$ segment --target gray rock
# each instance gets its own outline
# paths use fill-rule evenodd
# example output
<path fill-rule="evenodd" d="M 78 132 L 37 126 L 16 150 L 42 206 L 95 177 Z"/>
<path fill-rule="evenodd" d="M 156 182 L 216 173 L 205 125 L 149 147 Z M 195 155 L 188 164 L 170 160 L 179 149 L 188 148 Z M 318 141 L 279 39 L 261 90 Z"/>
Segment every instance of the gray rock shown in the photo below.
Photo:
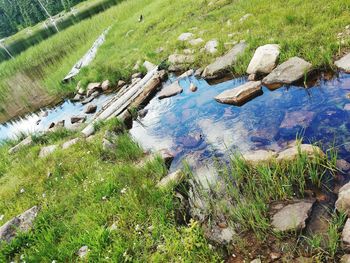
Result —
<path fill-rule="evenodd" d="M 258 150 L 251 152 L 247 153 L 242 156 L 244 160 L 248 163 L 252 165 L 257 165 L 267 163 L 272 161 L 277 155 L 277 153 L 271 151 L 263 150 Z"/>
<path fill-rule="evenodd" d="M 339 159 L 341 160 L 337 160 L 336 165 L 336 166 L 340 171 L 344 172 L 348 172 L 350 169 L 350 163 L 343 159 Z"/>
<path fill-rule="evenodd" d="M 335 65 L 340 69 L 348 73 L 350 73 L 350 53 L 349 53 L 343 57 L 335 62 Z"/>
<path fill-rule="evenodd" d="M 261 87 L 261 81 L 257 81 L 253 82 L 248 82 L 244 84 L 233 89 L 227 90 L 226 90 L 214 98 L 218 101 L 218 102 L 228 104 L 238 105 L 242 105 L 244 103 L 248 100 L 256 96 L 262 92 Z"/>
<path fill-rule="evenodd" d="M 343 229 L 342 234 L 342 240 L 343 248 L 345 249 L 349 249 L 350 247 L 350 219 L 347 219 L 347 220 Z"/>
<path fill-rule="evenodd" d="M 119 80 L 117 86 L 119 88 L 123 87 L 126 83 L 125 81 L 121 80 Z"/>
<path fill-rule="evenodd" d="M 28 210 L 16 217 L 10 220 L 0 227 L 0 240 L 7 242 L 9 242 L 15 238 L 18 233 L 26 233 L 30 231 L 33 226 L 34 219 L 35 219 L 39 211 L 39 209 L 36 205 Z"/>
<path fill-rule="evenodd" d="M 157 185 L 158 188 L 165 189 L 171 186 L 177 185 L 181 183 L 184 179 L 185 177 L 182 171 L 180 170 L 178 170 L 174 172 L 161 179 L 161 180 Z"/>
<path fill-rule="evenodd" d="M 104 138 L 103 137 L 102 147 L 103 145 L 103 150 L 108 151 L 113 151 L 117 149 L 115 148 L 117 148 L 115 144 Z"/>
<path fill-rule="evenodd" d="M 336 209 L 339 211 L 344 212 L 350 217 L 350 183 L 348 183 L 339 189 L 338 198 L 335 204 Z"/>
<path fill-rule="evenodd" d="M 219 77 L 223 74 L 230 70 L 230 66 L 231 67 L 235 64 L 238 59 L 244 52 L 247 46 L 247 44 L 243 41 L 236 45 L 226 54 L 225 55 L 218 58 L 211 64 L 206 67 L 203 73 L 203 77 L 206 78 L 214 78 Z"/>
<path fill-rule="evenodd" d="M 233 240 L 234 235 L 236 234 L 234 230 L 231 228 L 230 227 L 222 228 L 218 227 L 220 226 L 214 225 L 205 230 L 205 236 L 210 240 L 221 246 L 230 244 Z"/>
<path fill-rule="evenodd" d="M 156 66 L 152 63 L 148 61 L 145 61 L 143 64 L 143 65 L 147 70 L 147 72 L 149 72 L 153 70 Z"/>
<path fill-rule="evenodd" d="M 90 97 L 97 98 L 100 94 L 100 92 L 98 91 L 96 91 L 92 93 Z"/>
<path fill-rule="evenodd" d="M 250 74 L 259 74 L 257 73 L 269 74 L 276 66 L 277 60 L 280 53 L 280 46 L 275 44 L 266 44 L 268 45 L 261 46 L 257 48 L 251 61 L 247 69 L 247 73 Z"/>
<path fill-rule="evenodd" d="M 33 137 L 29 136 L 27 137 L 19 143 L 13 147 L 9 149 L 8 153 L 11 154 L 17 153 L 18 151 L 24 147 L 29 146 L 33 144 L 32 138 Z"/>
<path fill-rule="evenodd" d="M 250 262 L 251 263 L 261 263 L 262 262 L 261 259 L 255 259 Z"/>
<path fill-rule="evenodd" d="M 306 61 L 302 59 L 297 57 L 293 57 L 288 60 L 275 68 L 269 75 L 265 77 L 262 81 L 264 85 L 283 84 L 290 84 L 294 82 L 299 80 L 305 76 L 305 74 L 309 73 L 312 68 L 312 65 Z"/>
<path fill-rule="evenodd" d="M 83 99 L 85 97 L 83 95 L 77 94 L 71 99 L 71 101 L 76 102 L 77 102 Z"/>
<path fill-rule="evenodd" d="M 194 37 L 194 34 L 187 32 L 186 33 L 182 33 L 178 38 L 179 41 L 188 41 Z"/>
<path fill-rule="evenodd" d="M 302 152 L 302 154 L 306 154 L 309 158 L 315 158 L 313 157 L 318 156 L 322 157 L 326 155 L 324 153 L 319 147 L 308 144 L 302 144 L 300 145 L 296 145 L 283 151 L 278 154 L 277 161 L 292 161 L 298 158 L 298 155 L 299 157 Z"/>
<path fill-rule="evenodd" d="M 165 87 L 159 92 L 158 97 L 160 99 L 161 99 L 177 95 L 178 94 L 182 93 L 183 90 L 181 86 L 180 86 L 178 81 L 173 82 L 175 83 L 170 84 L 170 85 Z"/>
<path fill-rule="evenodd" d="M 78 250 L 77 255 L 81 258 L 85 258 L 87 255 L 89 251 L 89 250 L 88 246 L 84 246 L 82 247 Z"/>
<path fill-rule="evenodd" d="M 56 145 L 49 145 L 51 146 L 46 146 L 42 148 L 41 149 L 39 155 L 40 158 L 44 158 L 48 156 L 56 150 L 58 146 Z"/>
<path fill-rule="evenodd" d="M 101 83 L 89 83 L 86 90 L 86 96 L 88 97 L 93 93 L 96 91 L 100 90 L 101 88 Z"/>
<path fill-rule="evenodd" d="M 106 80 L 102 82 L 101 87 L 102 91 L 106 92 L 107 91 L 112 87 L 111 84 L 112 83 L 108 80 Z"/>
<path fill-rule="evenodd" d="M 141 109 L 143 110 L 139 110 L 138 113 L 139 118 L 143 119 L 146 115 L 147 115 L 148 111 L 147 109 Z"/>
<path fill-rule="evenodd" d="M 85 99 L 81 102 L 83 105 L 87 104 L 94 100 L 94 97 L 91 96 Z"/>
<path fill-rule="evenodd" d="M 195 59 L 195 57 L 194 56 L 189 54 L 185 55 L 181 54 L 173 54 L 169 56 L 168 59 L 169 62 L 174 65 L 185 64 L 190 64 L 194 63 Z"/>
<path fill-rule="evenodd" d="M 86 116 L 72 116 L 71 118 L 71 122 L 72 124 L 80 122 L 78 123 L 82 123 L 86 120 Z"/>
<path fill-rule="evenodd" d="M 201 38 L 196 38 L 198 39 L 193 39 L 189 41 L 189 44 L 193 46 L 195 46 L 199 45 L 205 41 Z"/>
<path fill-rule="evenodd" d="M 350 254 L 345 254 L 347 255 L 343 255 L 340 260 L 340 263 L 350 263 Z"/>
<path fill-rule="evenodd" d="M 213 54 L 217 52 L 218 51 L 217 49 L 219 44 L 217 40 L 215 39 L 208 41 L 205 46 L 204 49 L 207 53 Z"/>
<path fill-rule="evenodd" d="M 81 140 L 79 138 L 75 138 L 66 142 L 62 145 L 62 149 L 67 149 L 76 144 Z"/>
<path fill-rule="evenodd" d="M 273 214 L 271 223 L 275 231 L 284 232 L 288 231 L 301 230 L 305 228 L 306 224 L 305 222 L 308 218 L 311 212 L 312 207 L 315 201 L 316 200 L 296 200 L 292 203 L 287 205 L 282 205 L 279 203 L 270 206 Z"/>
<path fill-rule="evenodd" d="M 89 104 L 85 109 L 84 112 L 87 114 L 91 114 L 96 112 L 97 108 L 97 106 L 93 104 Z"/>
<path fill-rule="evenodd" d="M 191 92 L 196 92 L 198 88 L 197 87 L 194 83 L 191 83 L 189 88 Z"/>
<path fill-rule="evenodd" d="M 141 79 L 142 77 L 142 73 L 140 72 L 136 72 L 138 73 L 134 73 L 131 78 L 134 79 Z"/>

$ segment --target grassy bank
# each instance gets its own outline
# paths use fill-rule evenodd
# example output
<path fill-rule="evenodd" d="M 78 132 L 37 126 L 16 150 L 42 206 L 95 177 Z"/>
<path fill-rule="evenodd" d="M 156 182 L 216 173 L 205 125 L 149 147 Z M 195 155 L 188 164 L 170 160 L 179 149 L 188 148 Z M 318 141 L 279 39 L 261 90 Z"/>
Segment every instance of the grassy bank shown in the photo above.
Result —
<path fill-rule="evenodd" d="M 220 46 L 218 55 L 228 50 L 231 42 L 246 39 L 250 47 L 237 67 L 232 70 L 238 74 L 243 74 L 256 46 L 268 43 L 278 43 L 282 46 L 281 62 L 292 56 L 300 56 L 313 63 L 314 67 L 333 67 L 333 58 L 349 47 L 349 37 L 341 41 L 336 37 L 349 22 L 350 4 L 343 0 L 329 1 L 322 0 L 308 1 L 293 0 L 288 2 L 277 0 L 269 1 L 265 0 L 237 1 L 224 0 L 210 1 L 204 0 L 178 1 L 158 0 L 152 1 L 128 0 L 88 20 L 84 21 L 29 49 L 13 60 L 0 64 L 0 95 L 2 120 L 13 115 L 12 104 L 19 108 L 35 104 L 32 99 L 21 95 L 29 93 L 49 94 L 55 97 L 63 96 L 73 90 L 74 86 L 61 86 L 60 81 L 104 29 L 112 24 L 112 29 L 92 66 L 82 72 L 80 77 L 85 83 L 109 78 L 114 81 L 120 78 L 128 78 L 136 61 L 140 59 L 147 59 L 154 63 L 159 63 L 176 51 L 180 52 L 185 46 L 177 41 L 178 34 L 191 31 L 206 41 L 215 38 L 219 40 Z M 210 62 L 214 57 L 197 51 L 195 66 L 203 66 Z M 142 23 L 136 22 L 141 14 L 145 17 Z M 239 20 L 246 14 L 253 14 L 244 21 Z M 160 53 L 155 52 L 161 47 L 165 50 Z"/>

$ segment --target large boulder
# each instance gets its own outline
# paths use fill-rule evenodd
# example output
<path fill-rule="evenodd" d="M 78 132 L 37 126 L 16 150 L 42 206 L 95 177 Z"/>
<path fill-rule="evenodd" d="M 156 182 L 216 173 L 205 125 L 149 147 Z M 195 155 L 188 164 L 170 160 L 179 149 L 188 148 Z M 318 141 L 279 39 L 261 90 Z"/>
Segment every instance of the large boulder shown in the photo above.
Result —
<path fill-rule="evenodd" d="M 235 45 L 228 53 L 223 56 L 219 57 L 211 64 L 206 67 L 203 73 L 203 77 L 208 79 L 212 78 L 216 78 L 221 76 L 225 73 L 230 70 L 230 66 L 231 67 L 235 64 L 238 59 L 244 52 L 247 46 L 246 42 L 243 41 L 238 44 Z"/>
<path fill-rule="evenodd" d="M 335 62 L 335 65 L 340 69 L 348 73 L 350 73 L 350 53 L 346 55 L 340 59 Z"/>
<path fill-rule="evenodd" d="M 174 82 L 168 86 L 164 87 L 160 92 L 159 91 L 158 98 L 161 99 L 177 95 L 178 94 L 182 93 L 183 90 L 181 86 L 180 86 L 178 81 L 176 81 Z"/>
<path fill-rule="evenodd" d="M 15 238 L 17 234 L 21 232 L 23 233 L 27 233 L 33 226 L 33 222 L 37 215 L 39 211 L 39 209 L 36 205 L 28 210 L 16 217 L 10 220 L 2 226 L 0 228 L 0 240 L 7 242 L 9 242 Z"/>
<path fill-rule="evenodd" d="M 111 82 L 108 80 L 106 80 L 102 82 L 101 87 L 102 91 L 106 92 L 107 91 L 112 88 Z"/>
<path fill-rule="evenodd" d="M 268 45 L 261 46 L 257 48 L 251 61 L 247 69 L 247 73 L 250 74 L 257 74 L 261 73 L 264 74 L 268 74 L 275 68 L 278 57 L 280 53 L 280 46 L 275 44 L 266 44 Z"/>
<path fill-rule="evenodd" d="M 286 205 L 282 203 L 276 203 L 271 205 L 270 210 L 271 215 L 272 213 L 271 223 L 275 231 L 281 232 L 292 231 L 296 231 L 304 229 L 306 225 L 306 221 L 311 213 L 312 207 L 315 201 L 316 200 L 310 199 L 306 199 L 304 200 L 296 200 L 291 203 Z"/>
<path fill-rule="evenodd" d="M 338 198 L 335 204 L 336 209 L 339 211 L 344 212 L 350 217 L 350 183 L 348 183 L 339 189 Z"/>
<path fill-rule="evenodd" d="M 11 154 L 13 154 L 17 152 L 24 147 L 32 145 L 33 141 L 32 142 L 32 138 L 33 137 L 29 136 L 27 137 L 19 143 L 13 147 L 9 149 L 8 153 Z"/>
<path fill-rule="evenodd" d="M 76 115 L 78 116 L 72 116 L 71 118 L 71 122 L 72 124 L 77 123 L 82 123 L 86 120 L 86 116 L 80 115 Z"/>
<path fill-rule="evenodd" d="M 277 161 L 292 161 L 296 159 L 302 154 L 306 154 L 308 157 L 313 158 L 318 156 L 321 157 L 325 156 L 324 152 L 319 148 L 319 147 L 308 144 L 302 144 L 300 145 L 296 145 L 287 149 L 284 150 L 278 154 Z"/>
<path fill-rule="evenodd" d="M 241 105 L 250 99 L 253 98 L 262 92 L 261 87 L 261 81 L 252 81 L 244 84 L 233 89 L 227 90 L 226 90 L 214 98 L 218 101 L 218 102 L 227 104 L 240 105 Z"/>
<path fill-rule="evenodd" d="M 312 69 L 312 64 L 302 59 L 297 57 L 293 57 L 288 60 L 275 68 L 269 75 L 265 77 L 262 81 L 264 85 L 285 84 L 290 84 L 301 79 L 302 78 Z"/>

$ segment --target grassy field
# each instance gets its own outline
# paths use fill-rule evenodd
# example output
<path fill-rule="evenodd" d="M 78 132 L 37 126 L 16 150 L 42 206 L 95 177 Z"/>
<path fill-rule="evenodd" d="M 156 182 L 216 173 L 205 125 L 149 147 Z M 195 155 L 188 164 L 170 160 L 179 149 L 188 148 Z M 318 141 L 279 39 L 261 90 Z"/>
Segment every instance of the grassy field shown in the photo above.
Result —
<path fill-rule="evenodd" d="M 314 67 L 333 67 L 333 58 L 349 48 L 349 37 L 341 41 L 336 37 L 350 22 L 350 4 L 343 0 L 328 1 L 324 0 L 306 1 L 294 0 L 286 2 L 281 0 L 249 0 L 218 0 L 214 1 L 202 0 L 180 0 L 175 2 L 167 0 L 128 0 L 88 20 L 84 21 L 29 49 L 13 60 L 0 64 L 0 83 L 1 121 L 17 113 L 14 109 L 23 109 L 23 111 L 35 108 L 41 103 L 34 98 L 50 94 L 51 99 L 65 96 L 74 89 L 74 83 L 64 87 L 60 81 L 75 63 L 87 50 L 101 32 L 111 25 L 112 29 L 92 66 L 84 71 L 78 79 L 83 79 L 84 83 L 106 79 L 116 81 L 120 78 L 128 78 L 136 61 L 146 59 L 158 64 L 176 51 L 180 52 L 185 46 L 176 40 L 180 33 L 190 31 L 206 40 L 217 38 L 221 44 L 219 50 L 222 54 L 230 48 L 227 43 L 244 39 L 249 43 L 249 48 L 239 64 L 232 70 L 238 74 L 243 74 L 255 48 L 260 45 L 268 43 L 278 43 L 282 46 L 281 62 L 292 56 L 300 56 L 313 63 Z M 193 66 L 204 66 L 212 60 L 212 56 L 196 52 L 197 60 Z M 253 14 L 243 22 L 238 21 L 246 14 Z M 136 22 L 141 14 L 145 17 L 142 23 Z M 160 46 L 165 50 L 161 53 L 155 52 Z"/>

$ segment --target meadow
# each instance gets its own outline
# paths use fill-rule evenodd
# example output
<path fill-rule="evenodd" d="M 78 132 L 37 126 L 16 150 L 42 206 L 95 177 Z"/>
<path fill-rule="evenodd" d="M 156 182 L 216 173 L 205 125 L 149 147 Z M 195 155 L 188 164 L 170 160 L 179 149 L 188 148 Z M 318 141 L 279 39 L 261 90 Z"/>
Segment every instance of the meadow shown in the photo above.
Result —
<path fill-rule="evenodd" d="M 203 0 L 179 1 L 157 0 L 153 1 L 129 0 L 121 3 L 89 19 L 79 23 L 27 50 L 14 59 L 0 64 L 0 83 L 1 121 L 60 99 L 68 95 L 74 90 L 76 82 L 66 85 L 61 84 L 61 80 L 74 64 L 88 49 L 103 30 L 112 25 L 112 28 L 105 43 L 101 48 L 93 64 L 83 71 L 76 81 L 81 80 L 86 84 L 90 81 L 98 81 L 109 79 L 114 82 L 120 79 L 128 79 L 136 62 L 146 59 L 156 64 L 161 62 L 174 52 L 180 52 L 186 47 L 176 39 L 181 33 L 190 31 L 205 40 L 218 39 L 220 46 L 218 55 L 227 51 L 234 42 L 244 39 L 248 42 L 249 48 L 239 64 L 231 70 L 238 75 L 243 75 L 255 48 L 265 43 L 276 43 L 282 46 L 281 62 L 293 56 L 299 56 L 311 62 L 315 68 L 333 68 L 333 60 L 349 48 L 349 37 L 338 38 L 338 33 L 342 33 L 349 22 L 350 4 L 343 0 L 329 1 L 322 0 L 310 1 L 291 0 L 286 4 L 283 0 L 263 1 L 223 0 L 211 1 Z M 199 52 L 199 46 L 195 51 L 196 59 L 193 67 L 205 66 L 214 56 Z M 252 14 L 243 21 L 239 21 L 245 14 Z M 144 18 L 143 22 L 137 23 L 141 13 Z M 165 50 L 158 54 L 159 47 Z"/>

